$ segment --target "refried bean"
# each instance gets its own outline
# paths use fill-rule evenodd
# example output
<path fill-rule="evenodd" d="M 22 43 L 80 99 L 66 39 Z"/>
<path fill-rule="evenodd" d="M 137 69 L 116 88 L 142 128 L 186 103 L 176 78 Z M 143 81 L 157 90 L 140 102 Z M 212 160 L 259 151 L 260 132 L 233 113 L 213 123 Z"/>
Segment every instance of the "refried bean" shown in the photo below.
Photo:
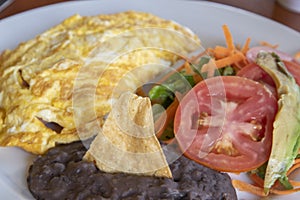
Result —
<path fill-rule="evenodd" d="M 180 157 L 169 165 L 173 175 L 173 179 L 133 175 L 122 173 L 106 173 L 97 169 L 94 163 L 83 161 L 82 158 L 87 150 L 81 142 L 76 142 L 70 144 L 60 145 L 49 150 L 46 154 L 39 156 L 30 167 L 27 180 L 29 189 L 36 199 L 55 200 L 99 200 L 105 199 L 120 200 L 156 200 L 160 199 L 171 200 L 233 200 L 237 199 L 236 192 L 231 183 L 230 177 L 225 173 L 221 173 L 201 165 L 183 156 Z"/>

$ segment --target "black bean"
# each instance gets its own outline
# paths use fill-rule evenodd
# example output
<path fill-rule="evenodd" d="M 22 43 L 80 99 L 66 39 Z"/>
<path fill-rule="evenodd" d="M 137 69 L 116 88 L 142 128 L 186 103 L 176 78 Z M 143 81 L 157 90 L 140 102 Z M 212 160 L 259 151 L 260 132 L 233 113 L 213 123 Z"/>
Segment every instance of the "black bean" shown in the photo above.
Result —
<path fill-rule="evenodd" d="M 67 145 L 60 145 L 50 150 L 44 155 L 38 157 L 30 168 L 27 180 L 29 189 L 35 198 L 40 199 L 72 199 L 104 200 L 108 199 L 117 200 L 121 199 L 126 200 L 154 200 L 158 199 L 183 200 L 203 199 L 206 200 L 212 199 L 217 200 L 233 200 L 237 199 L 235 190 L 232 185 L 230 177 L 227 174 L 218 172 L 198 164 L 182 156 L 169 165 L 173 175 L 173 179 L 132 175 L 121 173 L 105 173 L 98 170 L 94 164 L 81 160 L 87 149 L 79 142 Z"/>

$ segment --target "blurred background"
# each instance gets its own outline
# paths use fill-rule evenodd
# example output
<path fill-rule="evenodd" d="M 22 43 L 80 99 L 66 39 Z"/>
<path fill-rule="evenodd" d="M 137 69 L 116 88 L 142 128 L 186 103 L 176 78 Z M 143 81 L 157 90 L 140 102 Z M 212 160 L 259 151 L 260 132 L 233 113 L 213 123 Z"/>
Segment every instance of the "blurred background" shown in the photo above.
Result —
<path fill-rule="evenodd" d="M 278 22 L 286 25 L 300 32 L 300 12 L 294 10 L 300 10 L 299 6 L 300 0 L 206 0 L 206 1 L 219 3 L 243 9 L 266 17 L 274 20 Z M 64 2 L 67 0 L 6 0 L 0 0 L 0 5 L 2 5 L 2 8 L 0 8 L 0 19 L 4 18 L 23 11 L 42 6 L 60 2 Z M 292 5 L 291 8 L 287 8 L 288 5 Z"/>

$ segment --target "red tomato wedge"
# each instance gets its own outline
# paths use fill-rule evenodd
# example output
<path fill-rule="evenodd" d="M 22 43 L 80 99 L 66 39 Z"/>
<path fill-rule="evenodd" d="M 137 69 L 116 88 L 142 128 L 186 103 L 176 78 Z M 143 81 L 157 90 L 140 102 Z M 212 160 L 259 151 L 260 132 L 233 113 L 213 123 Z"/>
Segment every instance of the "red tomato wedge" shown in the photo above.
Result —
<path fill-rule="evenodd" d="M 214 169 L 227 172 L 244 172 L 254 169 L 258 167 L 268 160 L 270 154 L 273 125 L 274 118 L 277 111 L 277 100 L 266 87 L 259 83 L 246 78 L 235 76 L 221 76 L 208 79 L 199 83 L 190 91 L 186 95 L 182 100 L 176 112 L 174 122 L 174 129 L 175 135 L 181 149 L 187 157 L 191 158 L 197 162 Z"/>
<path fill-rule="evenodd" d="M 292 61 L 283 61 L 286 67 L 290 73 L 294 76 L 296 82 L 300 87 L 300 64 Z"/>

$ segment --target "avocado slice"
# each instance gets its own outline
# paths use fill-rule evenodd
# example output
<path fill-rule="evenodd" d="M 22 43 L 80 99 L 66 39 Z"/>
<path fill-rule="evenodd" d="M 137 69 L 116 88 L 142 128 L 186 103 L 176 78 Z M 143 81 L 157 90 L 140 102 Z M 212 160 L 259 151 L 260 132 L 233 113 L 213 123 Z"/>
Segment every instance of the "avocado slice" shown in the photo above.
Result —
<path fill-rule="evenodd" d="M 267 166 L 264 182 L 264 190 L 267 195 L 270 189 L 277 179 L 286 187 L 291 186 L 288 181 L 286 174 L 292 165 L 298 153 L 300 146 L 300 90 L 293 77 L 286 68 L 284 64 L 275 53 L 260 52 L 257 56 L 257 64 L 272 77 L 276 85 L 278 96 L 278 110 L 273 125 L 274 129 L 273 130 L 272 147 L 270 157 Z"/>

